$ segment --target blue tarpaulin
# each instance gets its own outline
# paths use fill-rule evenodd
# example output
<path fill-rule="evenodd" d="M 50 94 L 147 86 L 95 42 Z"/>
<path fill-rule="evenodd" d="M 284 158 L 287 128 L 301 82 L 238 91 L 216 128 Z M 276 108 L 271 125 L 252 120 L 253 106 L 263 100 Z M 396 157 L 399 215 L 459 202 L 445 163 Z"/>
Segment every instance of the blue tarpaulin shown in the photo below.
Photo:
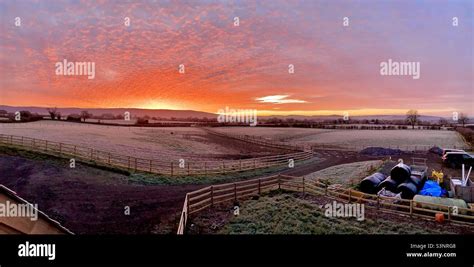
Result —
<path fill-rule="evenodd" d="M 423 188 L 418 194 L 427 196 L 431 196 L 438 197 L 442 196 L 444 190 L 440 187 L 438 183 L 434 181 L 429 180 L 427 181 L 426 181 Z"/>

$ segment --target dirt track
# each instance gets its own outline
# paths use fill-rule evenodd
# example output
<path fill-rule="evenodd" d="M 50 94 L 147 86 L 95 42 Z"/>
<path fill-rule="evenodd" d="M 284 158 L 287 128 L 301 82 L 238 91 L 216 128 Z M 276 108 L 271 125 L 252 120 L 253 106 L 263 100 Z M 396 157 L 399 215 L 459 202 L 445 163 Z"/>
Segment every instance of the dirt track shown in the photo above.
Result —
<path fill-rule="evenodd" d="M 317 171 L 336 165 L 355 162 L 364 161 L 380 158 L 381 157 L 372 157 L 361 155 L 359 153 L 351 151 L 325 150 L 318 150 L 314 152 L 315 157 L 322 158 L 323 160 L 315 164 L 309 164 L 303 165 L 281 172 L 281 174 L 296 176 L 301 176 L 309 174 L 313 172 Z"/>

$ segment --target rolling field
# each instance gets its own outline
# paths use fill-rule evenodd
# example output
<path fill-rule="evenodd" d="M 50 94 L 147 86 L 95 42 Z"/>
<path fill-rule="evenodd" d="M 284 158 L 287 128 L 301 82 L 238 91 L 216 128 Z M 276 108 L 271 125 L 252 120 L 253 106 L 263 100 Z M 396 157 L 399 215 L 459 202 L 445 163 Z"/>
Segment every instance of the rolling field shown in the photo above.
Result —
<path fill-rule="evenodd" d="M 395 147 L 400 146 L 400 148 L 419 146 L 427 148 L 434 145 L 442 147 L 461 147 L 466 148 L 467 146 L 457 132 L 441 130 L 337 130 L 321 129 L 299 128 L 278 128 L 256 127 L 230 127 L 226 128 L 222 127 L 213 129 L 224 133 L 260 136 L 263 138 L 271 139 L 277 141 L 282 141 L 300 145 L 306 144 L 315 145 L 321 145 L 345 148 L 357 146 L 358 147 L 378 146 L 385 147 Z"/>
<path fill-rule="evenodd" d="M 0 134 L 21 136 L 88 147 L 109 152 L 148 159 L 199 158 L 238 158 L 242 156 L 263 156 L 277 154 L 278 150 L 255 145 L 249 146 L 245 143 L 234 140 L 212 136 L 197 127 L 170 127 L 150 128 L 107 126 L 51 121 L 37 121 L 39 122 L 23 123 L 0 124 Z"/>

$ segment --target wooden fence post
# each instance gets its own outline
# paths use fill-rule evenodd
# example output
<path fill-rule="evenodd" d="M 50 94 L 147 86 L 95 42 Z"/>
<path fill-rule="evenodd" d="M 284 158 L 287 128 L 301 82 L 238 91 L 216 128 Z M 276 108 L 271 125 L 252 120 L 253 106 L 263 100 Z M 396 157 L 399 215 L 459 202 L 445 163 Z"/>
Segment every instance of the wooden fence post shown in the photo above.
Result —
<path fill-rule="evenodd" d="M 351 191 L 353 190 L 349 189 L 349 203 L 351 203 Z"/>
<path fill-rule="evenodd" d="M 377 209 L 379 209 L 380 201 L 379 195 L 377 195 Z"/>
<path fill-rule="evenodd" d="M 190 203 L 189 195 L 187 192 L 186 196 L 185 200 L 186 198 L 187 211 L 189 216 L 190 210 L 190 206 L 189 201 Z"/>
<path fill-rule="evenodd" d="M 451 221 L 451 208 L 452 207 L 448 206 L 448 221 Z"/>
<path fill-rule="evenodd" d="M 130 169 L 130 156 L 128 156 L 128 169 Z"/>
<path fill-rule="evenodd" d="M 187 172 L 189 176 L 190 173 L 190 164 L 188 161 L 187 166 Z"/>
<path fill-rule="evenodd" d="M 410 200 L 410 217 L 413 213 L 413 200 Z"/>
<path fill-rule="evenodd" d="M 173 162 L 170 163 L 171 172 L 171 176 L 173 176 Z"/>

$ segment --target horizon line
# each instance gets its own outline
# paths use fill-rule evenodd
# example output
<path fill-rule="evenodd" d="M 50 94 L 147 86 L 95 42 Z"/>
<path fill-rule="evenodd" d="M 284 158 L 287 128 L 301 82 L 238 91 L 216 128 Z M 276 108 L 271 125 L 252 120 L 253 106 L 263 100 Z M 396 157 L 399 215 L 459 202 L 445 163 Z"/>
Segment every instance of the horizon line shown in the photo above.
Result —
<path fill-rule="evenodd" d="M 158 109 L 138 107 L 70 107 L 48 106 L 37 106 L 33 105 L 23 106 L 16 106 L 0 104 L 0 107 L 21 108 L 44 108 L 46 111 L 48 108 L 69 109 L 82 109 L 86 110 L 90 109 L 107 110 L 130 109 L 140 110 L 147 111 L 181 111 L 196 112 L 207 113 L 213 115 L 219 115 L 219 112 L 213 113 L 214 112 L 196 110 L 190 109 Z M 264 115 L 258 115 L 263 117 L 280 116 L 285 116 L 287 117 L 292 116 L 317 117 L 344 116 L 342 113 L 347 111 L 338 111 L 342 114 L 338 114 L 338 112 L 333 110 L 328 110 L 292 111 L 279 111 L 261 110 L 260 112 L 257 110 L 258 113 L 264 113 Z M 350 117 L 378 116 L 405 116 L 408 110 L 402 109 L 406 111 L 402 113 L 358 113 L 358 111 L 356 115 L 350 115 Z M 418 116 L 428 116 L 445 118 L 449 118 L 450 116 L 435 114 L 429 114 L 429 112 L 418 112 Z M 394 110 L 392 109 L 360 109 L 363 110 L 373 110 L 371 111 L 380 110 Z M 314 112 L 318 112 L 321 114 L 310 114 Z M 303 113 L 307 113 L 306 115 Z M 468 113 L 468 117 L 470 117 Z"/>

